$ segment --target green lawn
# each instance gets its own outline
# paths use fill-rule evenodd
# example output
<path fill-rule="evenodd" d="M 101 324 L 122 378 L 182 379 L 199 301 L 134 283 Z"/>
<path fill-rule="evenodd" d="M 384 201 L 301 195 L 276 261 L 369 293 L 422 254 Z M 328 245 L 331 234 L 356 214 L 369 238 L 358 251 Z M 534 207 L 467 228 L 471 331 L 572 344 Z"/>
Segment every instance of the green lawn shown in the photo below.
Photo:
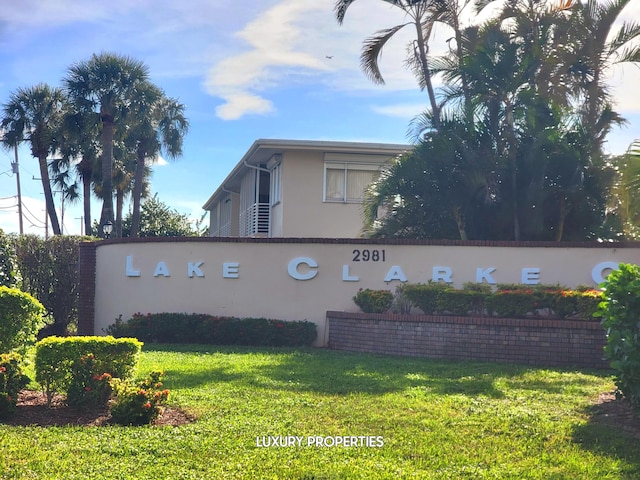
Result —
<path fill-rule="evenodd" d="M 199 416 L 195 423 L 178 427 L 11 427 L 0 424 L 0 479 L 37 478 L 76 479 L 240 479 L 280 478 L 327 479 L 360 478 L 515 479 L 597 479 L 640 478 L 640 451 L 635 440 L 609 427 L 593 424 L 589 419 L 590 406 L 600 392 L 613 390 L 612 378 L 605 373 L 533 368 L 525 366 L 409 359 L 319 350 L 240 349 L 191 346 L 147 346 L 141 358 L 140 377 L 155 369 L 166 370 L 165 386 L 171 390 L 170 402 Z M 384 446 L 319 447 L 306 445 L 310 436 L 321 436 L 327 443 L 340 436 L 380 436 Z M 302 446 L 258 448 L 257 444 L 277 435 L 302 437 Z"/>

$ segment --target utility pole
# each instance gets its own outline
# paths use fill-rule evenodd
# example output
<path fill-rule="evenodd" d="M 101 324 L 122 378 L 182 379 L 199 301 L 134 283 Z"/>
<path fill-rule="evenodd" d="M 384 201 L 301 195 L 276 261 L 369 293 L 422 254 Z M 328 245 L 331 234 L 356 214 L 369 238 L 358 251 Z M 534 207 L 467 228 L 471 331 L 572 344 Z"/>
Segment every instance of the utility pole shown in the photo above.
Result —
<path fill-rule="evenodd" d="M 23 233 L 23 219 L 22 210 L 21 189 L 19 169 L 18 154 L 18 148 L 17 143 L 14 147 L 15 162 L 12 162 L 12 170 L 15 175 L 16 173 L 17 185 L 18 206 L 19 222 L 19 232 L 21 236 Z"/>

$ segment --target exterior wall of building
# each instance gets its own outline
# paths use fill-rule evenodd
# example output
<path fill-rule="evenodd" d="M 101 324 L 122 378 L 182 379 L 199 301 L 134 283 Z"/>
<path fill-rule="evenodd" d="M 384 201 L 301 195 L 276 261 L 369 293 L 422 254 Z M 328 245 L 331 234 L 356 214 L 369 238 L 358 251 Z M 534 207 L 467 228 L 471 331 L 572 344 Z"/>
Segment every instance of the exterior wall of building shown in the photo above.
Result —
<path fill-rule="evenodd" d="M 321 151 L 287 151 L 283 157 L 282 177 L 283 207 L 283 224 L 282 237 L 317 238 L 359 238 L 363 224 L 362 209 L 361 203 L 340 203 L 324 202 L 323 197 L 325 153 Z M 378 157 L 381 165 L 389 159 L 386 157 Z M 366 160 L 371 161 L 374 157 L 368 156 Z"/>
<path fill-rule="evenodd" d="M 528 283 L 561 284 L 571 287 L 594 285 L 618 263 L 640 263 L 640 244 L 623 245 L 490 242 L 440 242 L 309 239 L 221 239 L 207 238 L 115 239 L 81 245 L 81 276 L 84 285 L 81 291 L 81 333 L 103 334 L 105 328 L 121 315 L 125 320 L 135 313 L 183 312 L 245 317 L 265 317 L 286 320 L 310 320 L 318 325 L 318 345 L 327 345 L 326 312 L 330 310 L 352 312 L 359 311 L 352 298 L 360 288 L 393 289 L 403 281 L 414 283 L 445 279 L 460 287 L 464 282 Z M 95 276 L 92 298 L 91 274 Z"/>

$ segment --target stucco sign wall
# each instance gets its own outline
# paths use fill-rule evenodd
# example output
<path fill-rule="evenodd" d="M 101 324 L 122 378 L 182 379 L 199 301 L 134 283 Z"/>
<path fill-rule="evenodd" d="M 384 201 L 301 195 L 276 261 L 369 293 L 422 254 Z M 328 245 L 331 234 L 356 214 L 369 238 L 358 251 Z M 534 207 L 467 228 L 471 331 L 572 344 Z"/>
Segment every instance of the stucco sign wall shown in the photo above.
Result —
<path fill-rule="evenodd" d="M 459 287 L 466 282 L 487 283 L 560 284 L 572 287 L 583 285 L 596 286 L 618 263 L 640 263 L 640 244 L 527 244 L 503 242 L 486 245 L 472 242 L 408 242 L 314 239 L 250 239 L 175 238 L 167 239 L 110 240 L 81 245 L 81 287 L 80 325 L 81 333 L 103 334 L 105 328 L 120 316 L 125 320 L 135 313 L 183 312 L 245 317 L 265 317 L 286 320 L 309 320 L 318 324 L 319 346 L 326 342 L 325 319 L 326 311 L 359 311 L 352 298 L 360 288 L 391 289 L 403 282 L 416 283 L 432 281 L 447 282 Z"/>

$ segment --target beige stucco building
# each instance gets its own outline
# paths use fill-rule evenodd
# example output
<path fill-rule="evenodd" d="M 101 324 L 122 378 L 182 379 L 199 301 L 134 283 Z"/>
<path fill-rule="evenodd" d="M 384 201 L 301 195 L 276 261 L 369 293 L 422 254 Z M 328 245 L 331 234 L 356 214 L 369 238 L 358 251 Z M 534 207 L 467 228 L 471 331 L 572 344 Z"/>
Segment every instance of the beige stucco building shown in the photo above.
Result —
<path fill-rule="evenodd" d="M 326 141 L 283 140 L 257 139 L 232 171 L 202 207 L 210 212 L 210 237 L 238 237 L 353 238 L 358 236 L 362 228 L 362 199 L 364 190 L 375 177 L 381 166 L 412 147 L 407 145 Z"/>

